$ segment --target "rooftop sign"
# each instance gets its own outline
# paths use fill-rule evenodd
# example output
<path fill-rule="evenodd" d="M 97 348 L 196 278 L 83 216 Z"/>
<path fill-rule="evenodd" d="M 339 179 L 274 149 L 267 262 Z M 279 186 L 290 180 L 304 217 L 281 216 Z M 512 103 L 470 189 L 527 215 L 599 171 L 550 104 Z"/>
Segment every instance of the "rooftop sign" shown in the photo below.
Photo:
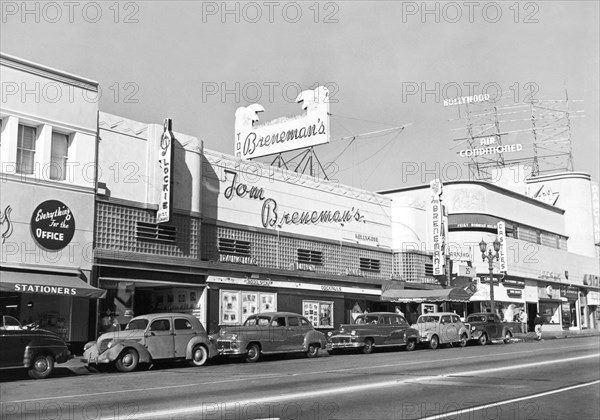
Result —
<path fill-rule="evenodd" d="M 302 102 L 302 109 L 307 112 L 296 116 L 279 118 L 258 126 L 254 123 L 259 120 L 257 112 L 263 112 L 264 108 L 258 104 L 253 104 L 246 107 L 239 107 L 235 114 L 235 156 L 248 159 L 275 154 L 302 148 L 328 143 L 330 139 L 329 120 L 329 92 L 326 87 L 320 86 L 313 90 L 307 90 L 300 93 L 296 100 L 298 103 Z"/>

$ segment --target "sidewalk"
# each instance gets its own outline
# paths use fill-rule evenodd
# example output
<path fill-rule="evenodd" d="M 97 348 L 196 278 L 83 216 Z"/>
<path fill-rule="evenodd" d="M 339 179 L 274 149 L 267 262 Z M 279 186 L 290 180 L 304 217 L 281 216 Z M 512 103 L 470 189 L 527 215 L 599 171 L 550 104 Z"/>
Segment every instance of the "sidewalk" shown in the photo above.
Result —
<path fill-rule="evenodd" d="M 584 330 L 577 330 L 573 331 L 569 330 L 557 331 L 542 331 L 542 340 L 557 339 L 566 338 L 589 337 L 594 337 L 592 336 L 600 337 L 600 330 L 582 329 Z M 537 339 L 535 332 L 530 332 L 526 333 L 518 333 L 514 334 L 513 339 L 516 341 L 536 341 Z"/>

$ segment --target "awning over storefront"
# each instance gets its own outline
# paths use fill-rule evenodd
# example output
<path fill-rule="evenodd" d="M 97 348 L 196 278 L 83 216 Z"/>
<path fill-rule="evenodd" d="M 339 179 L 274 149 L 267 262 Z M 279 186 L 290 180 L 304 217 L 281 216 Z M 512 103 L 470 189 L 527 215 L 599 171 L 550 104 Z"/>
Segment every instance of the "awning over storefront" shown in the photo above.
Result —
<path fill-rule="evenodd" d="M 458 302 L 468 302 L 471 295 L 461 288 L 453 288 L 451 289 L 419 290 L 396 289 L 392 289 L 384 291 L 381 298 L 383 300 L 395 302 L 441 302 L 445 301 Z"/>
<path fill-rule="evenodd" d="M 78 277 L 58 274 L 27 273 L 15 271 L 0 271 L 0 291 L 6 292 L 30 293 L 47 295 L 79 297 L 100 299 L 105 297 L 107 291 L 91 286 Z"/>

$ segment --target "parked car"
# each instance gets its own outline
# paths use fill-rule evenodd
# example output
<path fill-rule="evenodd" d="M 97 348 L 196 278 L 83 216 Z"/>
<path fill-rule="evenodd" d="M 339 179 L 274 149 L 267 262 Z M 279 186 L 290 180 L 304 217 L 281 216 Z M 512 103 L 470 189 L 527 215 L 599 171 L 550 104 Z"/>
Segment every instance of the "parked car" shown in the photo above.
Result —
<path fill-rule="evenodd" d="M 129 372 L 135 370 L 141 363 L 150 364 L 156 361 L 175 360 L 188 360 L 192 366 L 203 366 L 208 359 L 216 355 L 216 347 L 207 334 L 203 326 L 196 317 L 188 314 L 174 313 L 155 313 L 132 318 L 123 331 L 115 331 L 103 334 L 95 341 L 88 342 L 84 347 L 84 355 L 82 361 L 87 364 L 105 366 L 113 363 L 120 372 Z"/>
<path fill-rule="evenodd" d="M 390 347 L 394 346 L 398 347 L 405 346 L 408 351 L 414 350 L 418 341 L 418 331 L 411 327 L 404 317 L 398 314 L 387 312 L 375 312 L 362 315 L 357 317 L 354 324 L 341 324 L 339 329 L 328 333 L 327 349 L 330 354 L 334 354 L 344 349 L 359 349 L 365 354 L 369 354 L 377 347 Z"/>
<path fill-rule="evenodd" d="M 37 324 L 30 324 L 23 326 L 16 318 L 3 314 L 0 329 L 0 368 L 10 368 L 25 367 L 28 371 L 29 376 L 36 379 L 41 379 L 49 377 L 54 369 L 55 363 L 62 363 L 67 361 L 71 356 L 66 342 L 59 336 L 52 332 L 37 328 Z"/>
<path fill-rule="evenodd" d="M 460 319 L 458 315 L 454 313 L 442 312 L 434 313 L 421 315 L 413 327 L 418 330 L 419 338 L 419 342 L 428 344 L 431 349 L 437 349 L 439 345 L 448 343 L 452 344 L 456 343 L 462 347 L 466 346 L 469 336 L 469 331 L 467 327 Z"/>
<path fill-rule="evenodd" d="M 312 358 L 317 357 L 319 349 L 326 347 L 326 338 L 324 334 L 314 329 L 313 325 L 304 317 L 296 313 L 284 312 L 270 312 L 253 315 L 247 318 L 243 325 L 231 326 L 225 326 L 220 329 L 217 339 L 217 349 L 219 354 L 229 356 L 243 356 L 247 362 L 257 362 L 262 354 L 304 352 L 307 356 Z"/>
<path fill-rule="evenodd" d="M 505 343 L 509 343 L 514 334 L 520 330 L 520 326 L 518 322 L 503 322 L 497 314 L 484 312 L 482 313 L 474 313 L 467 316 L 466 323 L 469 324 L 471 340 L 477 340 L 481 345 L 485 345 L 492 340 L 498 340 L 502 339 Z"/>

